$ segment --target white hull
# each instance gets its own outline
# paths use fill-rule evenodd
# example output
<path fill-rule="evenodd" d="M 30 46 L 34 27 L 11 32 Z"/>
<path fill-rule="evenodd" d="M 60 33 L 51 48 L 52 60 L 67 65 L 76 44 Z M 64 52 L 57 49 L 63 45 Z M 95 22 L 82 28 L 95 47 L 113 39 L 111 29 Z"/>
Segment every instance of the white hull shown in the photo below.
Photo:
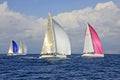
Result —
<path fill-rule="evenodd" d="M 81 56 L 84 57 L 94 57 L 92 58 L 100 57 L 104 57 L 104 54 L 95 54 L 97 53 L 93 54 L 89 54 L 85 53 Z"/>
<path fill-rule="evenodd" d="M 27 55 L 23 53 L 24 54 L 16 54 L 19 55 Z"/>
<path fill-rule="evenodd" d="M 13 56 L 18 55 L 13 53 L 8 53 L 7 56 Z"/>
<path fill-rule="evenodd" d="M 64 59 L 68 57 L 65 55 L 42 55 L 38 58 L 43 59 Z"/>
<path fill-rule="evenodd" d="M 16 54 L 12 53 L 8 53 L 7 56 L 13 56 L 22 55 L 20 56 L 25 55 L 27 54 L 20 54 L 14 53 Z"/>

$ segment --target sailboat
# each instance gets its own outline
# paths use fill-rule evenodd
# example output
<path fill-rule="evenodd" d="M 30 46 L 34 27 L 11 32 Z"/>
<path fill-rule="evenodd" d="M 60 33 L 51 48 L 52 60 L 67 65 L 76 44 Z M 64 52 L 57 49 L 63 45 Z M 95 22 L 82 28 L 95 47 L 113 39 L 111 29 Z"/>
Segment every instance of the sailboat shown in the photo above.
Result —
<path fill-rule="evenodd" d="M 11 40 L 10 46 L 8 52 L 8 54 L 6 55 L 11 56 L 16 55 L 18 54 L 14 54 L 18 52 L 18 48 L 17 43 L 13 40 Z"/>
<path fill-rule="evenodd" d="M 19 46 L 18 55 L 26 55 L 27 51 L 27 47 L 24 45 L 22 41 L 20 41 Z"/>
<path fill-rule="evenodd" d="M 85 32 L 85 39 L 84 44 L 84 48 L 83 52 L 82 57 L 104 57 L 102 46 L 100 40 L 100 39 L 97 33 L 93 27 L 88 23 L 87 28 Z"/>
<path fill-rule="evenodd" d="M 67 58 L 67 55 L 71 55 L 71 48 L 70 41 L 67 35 L 64 30 L 61 26 L 62 25 L 58 24 L 53 18 L 52 19 L 50 14 L 49 12 L 48 19 L 48 24 L 47 24 L 45 36 L 42 48 L 41 54 L 39 58 L 42 59 L 50 59 L 48 58 L 53 59 L 58 58 L 56 59 L 60 58 L 59 59 L 63 58 Z"/>

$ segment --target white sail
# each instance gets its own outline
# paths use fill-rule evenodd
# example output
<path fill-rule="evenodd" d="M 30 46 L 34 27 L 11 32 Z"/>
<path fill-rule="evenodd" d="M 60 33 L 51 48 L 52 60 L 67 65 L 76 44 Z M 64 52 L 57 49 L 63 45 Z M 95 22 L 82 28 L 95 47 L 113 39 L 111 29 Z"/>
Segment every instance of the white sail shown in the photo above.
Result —
<path fill-rule="evenodd" d="M 24 44 L 20 41 L 18 53 L 18 55 L 25 55 L 27 53 L 27 49 Z"/>
<path fill-rule="evenodd" d="M 13 49 L 12 42 L 11 40 L 10 46 L 8 52 L 8 54 L 13 54 Z"/>
<path fill-rule="evenodd" d="M 46 54 L 47 53 L 48 54 L 55 53 L 55 44 L 54 37 L 53 28 L 51 22 L 51 18 L 50 13 L 48 17 L 48 22 L 45 35 L 44 41 L 41 54 Z"/>
<path fill-rule="evenodd" d="M 85 37 L 84 48 L 83 53 L 94 52 L 92 40 L 89 28 L 87 25 L 86 34 L 85 32 Z"/>
<path fill-rule="evenodd" d="M 18 54 L 22 54 L 23 52 L 23 45 L 21 41 L 20 42 L 19 47 Z"/>
<path fill-rule="evenodd" d="M 23 45 L 24 50 L 24 54 L 27 54 L 27 47 L 24 43 Z"/>
<path fill-rule="evenodd" d="M 62 25 L 59 25 L 53 18 L 52 20 L 52 25 L 54 29 L 53 28 L 54 32 L 55 40 L 56 44 L 55 42 L 56 48 L 56 53 L 61 54 L 70 55 L 71 53 L 71 48 L 69 39 L 67 35 L 61 26 Z"/>

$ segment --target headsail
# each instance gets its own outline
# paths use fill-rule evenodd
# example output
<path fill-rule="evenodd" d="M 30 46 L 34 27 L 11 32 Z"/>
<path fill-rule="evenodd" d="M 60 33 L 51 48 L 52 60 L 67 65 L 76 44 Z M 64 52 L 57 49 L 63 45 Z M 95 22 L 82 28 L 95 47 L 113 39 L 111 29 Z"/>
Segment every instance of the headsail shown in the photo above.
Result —
<path fill-rule="evenodd" d="M 52 24 L 54 31 L 55 40 L 56 44 L 55 43 L 56 48 L 56 52 L 60 54 L 70 55 L 71 53 L 71 47 L 69 39 L 63 28 L 62 28 L 60 24 L 58 24 L 53 18 L 52 20 Z"/>
<path fill-rule="evenodd" d="M 24 54 L 27 54 L 27 50 L 28 52 L 27 47 L 24 43 L 23 46 L 24 50 Z"/>
<path fill-rule="evenodd" d="M 25 54 L 27 53 L 27 47 L 23 44 L 24 43 L 20 41 L 19 47 L 18 54 L 22 54 L 20 55 Z"/>
<path fill-rule="evenodd" d="M 18 54 L 22 54 L 23 52 L 23 45 L 21 41 L 20 42 L 19 47 Z"/>
<path fill-rule="evenodd" d="M 98 54 L 103 54 L 103 50 L 102 47 L 99 36 L 97 34 L 93 27 L 89 24 L 88 24 L 90 31 L 92 39 L 92 41 L 94 48 L 94 52 Z"/>
<path fill-rule="evenodd" d="M 16 53 L 18 52 L 18 48 L 17 43 L 13 40 L 12 40 L 13 52 Z"/>

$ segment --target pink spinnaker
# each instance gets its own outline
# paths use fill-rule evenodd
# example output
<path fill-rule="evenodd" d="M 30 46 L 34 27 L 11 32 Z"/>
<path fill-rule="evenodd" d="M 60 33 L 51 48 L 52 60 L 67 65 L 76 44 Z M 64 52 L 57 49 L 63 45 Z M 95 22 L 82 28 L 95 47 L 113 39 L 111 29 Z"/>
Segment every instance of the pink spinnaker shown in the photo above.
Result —
<path fill-rule="evenodd" d="M 94 49 L 95 53 L 99 54 L 103 54 L 103 50 L 102 47 L 99 36 L 97 34 L 93 27 L 89 24 L 88 24 L 90 31 L 91 36 Z"/>

